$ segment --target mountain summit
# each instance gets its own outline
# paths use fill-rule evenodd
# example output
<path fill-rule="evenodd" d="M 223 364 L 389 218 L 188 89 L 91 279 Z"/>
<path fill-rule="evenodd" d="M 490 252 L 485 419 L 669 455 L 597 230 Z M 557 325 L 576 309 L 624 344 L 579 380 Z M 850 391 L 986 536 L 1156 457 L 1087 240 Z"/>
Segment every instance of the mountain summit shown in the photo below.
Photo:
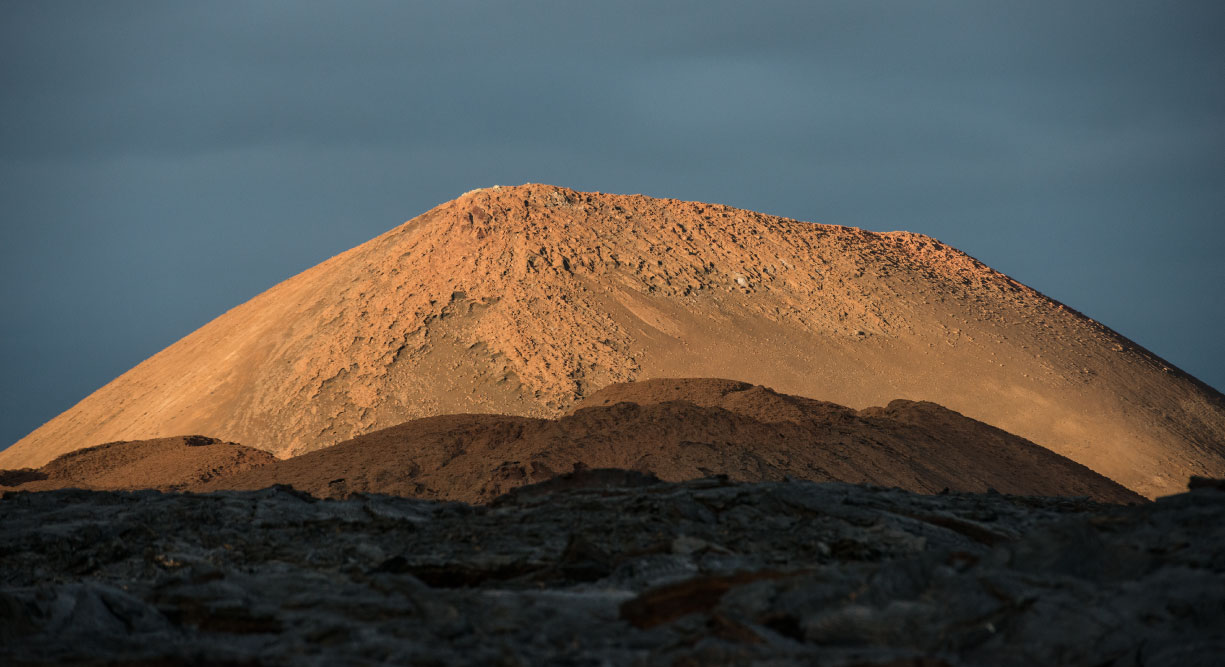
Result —
<path fill-rule="evenodd" d="M 768 386 L 778 391 L 863 408 L 901 398 L 936 403 L 1032 440 L 1150 497 L 1180 491 L 1191 474 L 1225 476 L 1225 397 L 1113 331 L 929 237 L 905 232 L 877 233 L 774 217 L 714 204 L 595 193 L 533 184 L 475 190 L 305 271 L 228 312 L 132 369 L 1 453 L 0 468 L 38 466 L 65 452 L 105 442 L 201 433 L 286 455 L 299 454 L 418 417 L 449 413 L 485 412 L 555 418 L 610 383 L 665 377 L 724 377 Z"/>

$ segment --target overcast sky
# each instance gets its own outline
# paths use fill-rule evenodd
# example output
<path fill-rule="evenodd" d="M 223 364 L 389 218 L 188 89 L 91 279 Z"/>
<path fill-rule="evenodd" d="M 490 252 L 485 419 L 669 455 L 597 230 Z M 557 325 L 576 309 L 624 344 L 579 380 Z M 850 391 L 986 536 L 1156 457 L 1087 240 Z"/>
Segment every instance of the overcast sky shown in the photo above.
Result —
<path fill-rule="evenodd" d="M 805 220 L 930 234 L 1112 327 L 1220 390 L 1225 384 L 1225 2 L 866 1 L 534 2 L 95 1 L 0 0 L 0 448 L 12 442 L 145 358 L 277 282 L 477 186 L 531 182 L 717 202 Z"/>

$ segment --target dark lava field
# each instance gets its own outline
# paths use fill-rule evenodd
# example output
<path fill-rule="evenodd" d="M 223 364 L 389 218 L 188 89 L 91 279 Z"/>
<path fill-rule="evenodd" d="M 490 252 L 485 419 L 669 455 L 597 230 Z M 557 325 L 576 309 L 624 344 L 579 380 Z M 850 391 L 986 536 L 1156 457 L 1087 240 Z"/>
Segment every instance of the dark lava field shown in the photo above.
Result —
<path fill-rule="evenodd" d="M 401 664 L 426 665 L 1119 665 L 1219 665 L 1225 653 L 1225 495 L 1217 482 L 1201 480 L 1189 492 L 1131 506 L 989 494 L 922 495 L 868 486 L 798 482 L 739 484 L 716 478 L 669 484 L 629 471 L 590 471 L 520 489 L 484 507 L 375 495 L 323 501 L 281 486 L 261 491 L 194 494 L 70 490 L 6 493 L 0 507 L 0 664 L 274 665 Z"/>

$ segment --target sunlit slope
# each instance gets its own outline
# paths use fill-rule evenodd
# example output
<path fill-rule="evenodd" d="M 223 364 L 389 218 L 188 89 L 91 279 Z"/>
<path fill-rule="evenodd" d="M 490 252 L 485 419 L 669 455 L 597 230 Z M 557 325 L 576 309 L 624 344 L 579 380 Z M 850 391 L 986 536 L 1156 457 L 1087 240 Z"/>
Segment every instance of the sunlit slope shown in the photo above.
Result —
<path fill-rule="evenodd" d="M 126 373 L 0 454 L 0 468 L 37 466 L 64 452 L 109 441 L 202 433 L 287 455 L 304 452 L 421 416 L 469 411 L 553 418 L 607 383 L 658 377 L 725 377 L 768 386 L 778 391 L 861 408 L 899 398 L 932 401 L 1045 446 L 1148 496 L 1180 491 L 1191 474 L 1225 476 L 1225 398 L 1115 333 L 931 238 L 905 232 L 881 233 L 795 221 L 712 204 L 574 191 L 542 184 L 474 190 L 284 282 L 220 317 Z"/>

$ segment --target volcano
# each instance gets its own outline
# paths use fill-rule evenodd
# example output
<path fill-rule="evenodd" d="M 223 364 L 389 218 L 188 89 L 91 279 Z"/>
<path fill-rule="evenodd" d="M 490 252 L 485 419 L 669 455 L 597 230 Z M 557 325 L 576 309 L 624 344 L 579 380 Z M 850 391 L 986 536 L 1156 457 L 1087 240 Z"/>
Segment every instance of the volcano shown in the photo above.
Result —
<path fill-rule="evenodd" d="M 291 457 L 418 418 L 453 413 L 489 413 L 538 418 L 559 418 L 606 385 L 656 378 L 726 378 L 861 409 L 895 400 L 928 401 L 1033 441 L 1149 497 L 1180 491 L 1190 475 L 1225 476 L 1225 397 L 1119 334 L 930 237 L 906 232 L 880 233 L 780 218 L 714 204 L 576 191 L 534 184 L 472 191 L 285 281 L 221 316 L 127 372 L 1 453 L 0 468 L 37 467 L 66 452 L 103 443 L 199 433 Z"/>

